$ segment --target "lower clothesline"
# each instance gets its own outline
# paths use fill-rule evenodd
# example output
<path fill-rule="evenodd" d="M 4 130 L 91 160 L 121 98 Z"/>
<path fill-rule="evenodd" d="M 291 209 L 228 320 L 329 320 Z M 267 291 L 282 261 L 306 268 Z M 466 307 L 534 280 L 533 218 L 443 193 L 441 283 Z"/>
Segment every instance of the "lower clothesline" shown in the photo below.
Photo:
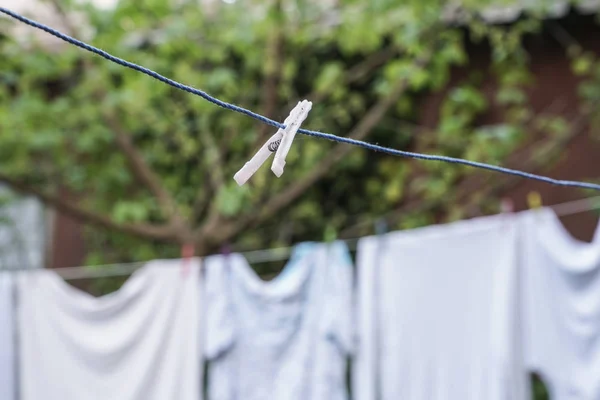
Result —
<path fill-rule="evenodd" d="M 66 280 L 90 279 L 108 277 L 126 276 L 131 274 L 148 263 L 150 261 L 137 261 L 139 262 L 108 264 L 104 265 L 57 268 L 53 270 Z M 288 259 L 294 246 L 277 248 L 239 252 L 251 264 L 257 264 L 281 261 Z M 600 209 L 600 196 L 558 204 L 546 207 L 552 209 L 555 214 L 560 217 Z M 22 272 L 31 273 L 40 270 L 37 268 L 8 268 L 6 269 L 0 269 L 3 272 Z M 359 238 L 341 240 L 347 245 L 350 250 L 356 250 L 356 248 Z M 182 268 L 186 267 L 182 261 Z"/>

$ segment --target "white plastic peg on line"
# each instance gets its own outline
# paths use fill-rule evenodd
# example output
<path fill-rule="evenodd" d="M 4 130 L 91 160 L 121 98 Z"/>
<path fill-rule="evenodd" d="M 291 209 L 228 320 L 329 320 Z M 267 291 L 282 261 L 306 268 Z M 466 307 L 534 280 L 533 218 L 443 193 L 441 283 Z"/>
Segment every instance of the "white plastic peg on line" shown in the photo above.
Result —
<path fill-rule="evenodd" d="M 306 119 L 312 107 L 312 102 L 305 100 L 303 100 L 296 106 L 290 116 L 290 120 L 285 129 L 279 146 L 275 155 L 271 169 L 276 176 L 279 177 L 283 174 L 285 164 L 285 160 L 290 149 L 294 138 L 303 121 Z"/>
<path fill-rule="evenodd" d="M 270 138 L 267 141 L 251 159 L 234 175 L 234 179 L 239 186 L 243 185 L 251 178 L 270 156 L 273 153 L 277 151 L 280 146 L 283 139 L 289 130 L 296 126 L 295 130 L 292 132 L 296 133 L 301 123 L 306 117 L 306 114 L 301 118 L 301 112 L 305 107 L 305 102 L 311 105 L 313 104 L 311 103 L 304 101 L 298 103 L 290 113 L 290 114 L 284 121 L 285 128 L 279 128 L 277 132 Z M 285 152 L 284 159 L 285 161 L 285 156 L 289 150 Z M 291 140 L 289 143 L 291 147 Z M 310 105 L 308 109 L 310 111 Z M 293 140 L 293 135 L 291 139 Z"/>
<path fill-rule="evenodd" d="M 267 141 L 251 159 L 234 175 L 234 179 L 239 186 L 241 186 L 247 182 L 251 178 L 270 156 L 273 153 L 277 150 L 283 136 L 284 128 L 279 128 L 277 132 L 270 138 Z M 284 125 L 287 127 L 299 108 L 298 104 L 291 112 L 284 122 Z"/>
<path fill-rule="evenodd" d="M 240 186 L 244 185 L 257 171 L 264 162 L 269 158 L 273 151 L 270 149 L 276 149 L 280 142 L 283 135 L 283 131 L 279 131 L 271 137 L 247 163 L 234 175 L 234 179 L 237 183 Z"/>

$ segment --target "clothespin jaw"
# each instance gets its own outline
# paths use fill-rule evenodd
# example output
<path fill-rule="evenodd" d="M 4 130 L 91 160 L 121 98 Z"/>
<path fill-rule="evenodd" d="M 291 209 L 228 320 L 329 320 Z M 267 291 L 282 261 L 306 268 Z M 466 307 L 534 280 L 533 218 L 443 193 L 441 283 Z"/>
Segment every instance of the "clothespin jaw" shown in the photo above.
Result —
<path fill-rule="evenodd" d="M 271 169 L 279 178 L 283 172 L 283 168 L 285 164 L 285 159 L 288 153 L 295 135 L 300 127 L 301 123 L 305 120 L 312 106 L 311 102 L 304 100 L 296 105 L 284 122 L 285 127 L 279 129 L 239 171 L 234 175 L 234 179 L 239 186 L 244 185 L 257 171 L 266 161 L 272 153 L 276 153 L 275 158 Z"/>
<path fill-rule="evenodd" d="M 270 138 L 248 162 L 234 175 L 234 179 L 239 186 L 244 185 L 258 170 L 270 156 L 272 153 L 274 148 L 276 149 L 280 142 L 283 135 L 282 130 L 280 130 Z"/>
<path fill-rule="evenodd" d="M 531 191 L 533 192 L 528 193 L 527 198 L 528 206 L 530 210 L 538 209 L 542 207 L 542 199 L 540 194 L 536 191 Z"/>
<path fill-rule="evenodd" d="M 281 142 L 277 149 L 271 169 L 276 176 L 280 178 L 283 173 L 285 164 L 286 164 L 285 160 L 290 149 L 294 138 L 303 121 L 306 119 L 312 107 L 312 103 L 306 100 L 300 101 L 294 110 L 293 116 L 285 128 Z"/>

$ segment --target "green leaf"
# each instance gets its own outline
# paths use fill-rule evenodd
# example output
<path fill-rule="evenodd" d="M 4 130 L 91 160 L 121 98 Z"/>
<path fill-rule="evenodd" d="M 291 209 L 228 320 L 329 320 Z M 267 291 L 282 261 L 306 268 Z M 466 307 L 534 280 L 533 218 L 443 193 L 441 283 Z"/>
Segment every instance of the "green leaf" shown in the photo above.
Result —
<path fill-rule="evenodd" d="M 503 87 L 497 94 L 497 98 L 498 104 L 505 106 L 512 105 L 520 105 L 524 104 L 527 100 L 527 96 L 523 90 L 516 87 Z"/>
<path fill-rule="evenodd" d="M 593 54 L 586 53 L 574 59 L 572 63 L 572 69 L 575 75 L 582 76 L 590 73 L 593 65 L 594 65 L 594 58 Z"/>
<path fill-rule="evenodd" d="M 113 217 L 116 222 L 120 223 L 133 222 L 137 222 L 145 220 L 147 217 L 147 211 L 144 206 L 137 202 L 127 201 L 120 201 L 115 204 L 113 211 Z"/>
<path fill-rule="evenodd" d="M 323 94 L 329 92 L 333 87 L 338 86 L 344 84 L 342 80 L 343 74 L 343 66 L 339 63 L 327 63 L 321 71 L 315 82 L 315 88 L 317 92 Z"/>
<path fill-rule="evenodd" d="M 218 192 L 216 201 L 217 201 L 219 212 L 223 215 L 229 217 L 235 216 L 241 212 L 244 205 L 247 192 L 247 187 L 245 186 L 239 187 L 234 183 L 223 186 Z"/>

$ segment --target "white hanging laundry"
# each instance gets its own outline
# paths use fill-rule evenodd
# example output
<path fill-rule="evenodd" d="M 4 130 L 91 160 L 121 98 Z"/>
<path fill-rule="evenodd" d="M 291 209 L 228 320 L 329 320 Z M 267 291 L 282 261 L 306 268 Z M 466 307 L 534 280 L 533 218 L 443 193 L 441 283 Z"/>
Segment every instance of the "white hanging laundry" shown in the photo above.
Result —
<path fill-rule="evenodd" d="M 359 342 L 353 366 L 353 393 L 356 400 L 523 400 L 529 398 L 527 378 L 521 360 L 517 306 L 516 233 L 514 219 L 501 215 L 360 239 L 358 246 L 358 308 Z"/>
<path fill-rule="evenodd" d="M 600 224 L 592 243 L 579 242 L 569 234 L 551 209 L 541 209 L 524 213 L 520 216 L 523 248 L 521 261 L 524 275 L 524 287 L 523 292 L 526 362 L 529 369 L 541 375 L 549 390 L 551 400 L 600 400 Z"/>
<path fill-rule="evenodd" d="M 12 284 L 13 283 L 12 274 L 0 271 L 0 399 L 7 400 L 16 400 L 16 377 L 15 364 L 16 360 L 15 343 L 15 336 L 14 300 Z"/>
<path fill-rule="evenodd" d="M 290 260 L 281 274 L 272 281 L 266 282 L 260 279 L 241 255 L 215 256 L 206 259 L 206 301 L 207 331 L 206 354 L 210 363 L 208 387 L 210 400 L 343 400 L 347 399 L 346 374 L 347 360 L 352 348 L 352 264 L 346 245 L 338 242 L 330 245 L 306 243 L 296 247 Z"/>
<path fill-rule="evenodd" d="M 68 285 L 53 271 L 42 271 L 19 275 L 20 366 L 21 400 L 105 400 L 109 399 L 130 400 L 196 400 L 201 398 L 202 367 L 201 362 L 199 261 L 195 259 L 188 265 L 187 274 L 182 274 L 182 260 L 154 261 L 134 273 L 119 291 L 97 298 Z"/>

